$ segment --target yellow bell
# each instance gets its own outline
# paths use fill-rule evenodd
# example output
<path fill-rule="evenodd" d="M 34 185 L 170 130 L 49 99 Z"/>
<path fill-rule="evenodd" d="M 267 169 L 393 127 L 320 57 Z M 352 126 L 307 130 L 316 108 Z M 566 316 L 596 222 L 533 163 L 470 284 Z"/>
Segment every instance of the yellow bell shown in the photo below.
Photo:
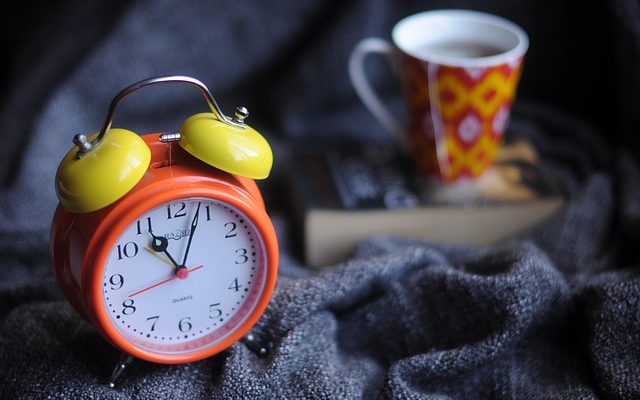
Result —
<path fill-rule="evenodd" d="M 264 179 L 268 177 L 273 163 L 273 156 L 270 146 L 263 136 L 248 125 L 241 127 L 231 126 L 221 121 L 212 113 L 199 113 L 188 118 L 183 124 L 179 131 L 180 135 L 179 145 L 192 155 L 204 162 L 219 169 L 232 174 L 255 179 Z"/>
<path fill-rule="evenodd" d="M 62 205 L 68 210 L 75 213 L 85 213 L 94 211 L 112 204 L 131 190 L 140 180 L 144 175 L 150 163 L 151 155 L 150 149 L 141 137 L 131 131 L 123 129 L 109 129 L 102 139 L 88 152 L 83 157 L 78 158 L 79 147 L 72 148 L 63 159 L 57 170 L 55 186 L 58 197 Z M 88 140 L 93 141 L 98 135 L 94 134 Z"/>

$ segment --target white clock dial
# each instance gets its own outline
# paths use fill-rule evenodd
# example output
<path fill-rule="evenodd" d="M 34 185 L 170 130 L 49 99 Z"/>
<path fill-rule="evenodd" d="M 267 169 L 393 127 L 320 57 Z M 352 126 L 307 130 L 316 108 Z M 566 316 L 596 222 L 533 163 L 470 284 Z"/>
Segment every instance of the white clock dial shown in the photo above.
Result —
<path fill-rule="evenodd" d="M 254 224 L 238 209 L 224 202 L 202 198 L 186 198 L 173 201 L 154 208 L 129 225 L 114 245 L 104 269 L 102 298 L 111 322 L 122 336 L 144 349 L 167 354 L 181 354 L 209 347 L 221 341 L 242 324 L 254 309 L 259 300 L 265 285 L 267 263 L 263 241 Z"/>

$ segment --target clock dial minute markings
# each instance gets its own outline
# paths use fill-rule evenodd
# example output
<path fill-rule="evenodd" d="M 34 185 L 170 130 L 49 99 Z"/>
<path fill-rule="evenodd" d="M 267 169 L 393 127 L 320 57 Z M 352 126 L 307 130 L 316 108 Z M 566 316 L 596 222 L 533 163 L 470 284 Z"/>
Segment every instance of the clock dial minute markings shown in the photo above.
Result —
<path fill-rule="evenodd" d="M 157 282 L 144 288 L 133 293 L 126 297 L 131 298 L 145 292 L 164 284 L 173 280 L 177 279 L 181 279 L 179 276 L 175 275 L 158 282 Z M 204 267 L 204 265 L 200 265 L 189 269 L 184 268 L 187 273 L 193 272 L 200 269 Z"/>

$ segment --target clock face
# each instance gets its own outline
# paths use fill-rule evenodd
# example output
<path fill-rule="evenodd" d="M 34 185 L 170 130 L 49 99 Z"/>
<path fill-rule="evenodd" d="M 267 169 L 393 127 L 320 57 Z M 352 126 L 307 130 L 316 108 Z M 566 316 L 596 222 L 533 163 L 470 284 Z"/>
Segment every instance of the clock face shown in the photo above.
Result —
<path fill-rule="evenodd" d="M 243 324 L 255 308 L 264 290 L 267 263 L 263 240 L 252 221 L 238 209 L 221 201 L 203 198 L 184 198 L 161 205 L 142 215 L 125 229 L 111 251 L 105 266 L 102 280 L 103 304 L 112 324 L 125 339 L 144 349 L 163 354 L 184 354 L 208 348 L 223 340 Z"/>

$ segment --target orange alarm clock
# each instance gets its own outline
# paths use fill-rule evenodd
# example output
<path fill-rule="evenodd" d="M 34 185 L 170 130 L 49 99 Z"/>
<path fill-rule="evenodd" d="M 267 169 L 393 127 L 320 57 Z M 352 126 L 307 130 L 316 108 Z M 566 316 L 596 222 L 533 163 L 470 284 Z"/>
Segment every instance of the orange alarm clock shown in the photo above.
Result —
<path fill-rule="evenodd" d="M 58 283 L 72 306 L 101 333 L 103 337 L 127 356 L 164 364 L 192 362 L 217 354 L 248 334 L 266 308 L 275 286 L 278 263 L 278 247 L 275 232 L 254 179 L 266 179 L 272 166 L 272 152 L 266 140 L 244 122 L 249 112 L 239 107 L 234 118 L 225 116 L 204 84 L 194 78 L 170 76 L 145 80 L 123 89 L 112 101 L 100 132 L 88 138 L 81 134 L 74 137 L 75 145 L 61 162 L 56 175 L 56 191 L 60 201 L 51 224 L 50 251 Z M 146 86 L 174 82 L 198 87 L 212 112 L 196 114 L 187 119 L 177 133 L 151 134 L 142 137 L 128 130 L 110 128 L 116 107 L 124 97 Z"/>

